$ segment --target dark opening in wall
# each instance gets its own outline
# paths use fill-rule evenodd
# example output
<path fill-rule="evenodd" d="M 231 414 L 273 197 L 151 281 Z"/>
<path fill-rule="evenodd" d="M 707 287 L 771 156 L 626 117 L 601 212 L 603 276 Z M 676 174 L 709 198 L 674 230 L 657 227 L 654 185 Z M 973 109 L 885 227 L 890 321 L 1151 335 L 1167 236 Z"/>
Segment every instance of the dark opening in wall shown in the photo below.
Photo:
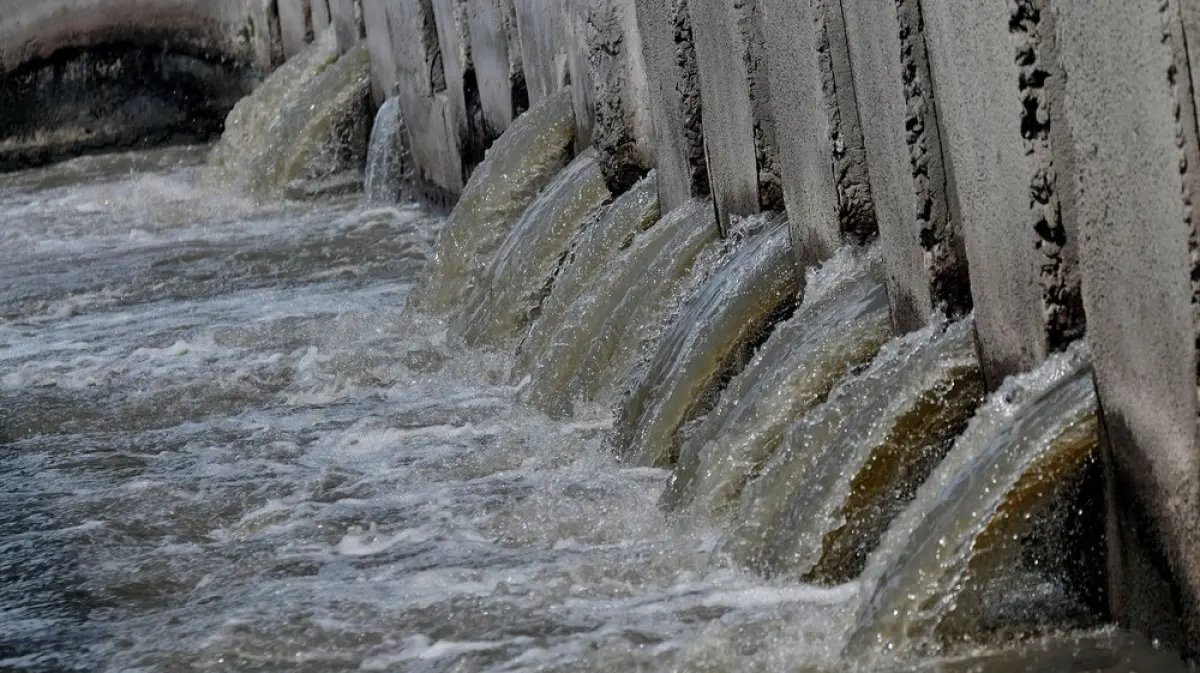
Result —
<path fill-rule="evenodd" d="M 17 170 L 103 149 L 208 140 L 222 132 L 226 115 L 236 102 L 251 91 L 258 78 L 253 68 L 216 57 L 145 46 L 147 41 L 133 40 L 85 49 L 62 49 L 45 59 L 24 64 L 16 70 L 0 76 L 0 170 Z"/>
<path fill-rule="evenodd" d="M 525 77 L 523 70 L 518 70 L 512 77 L 510 82 L 512 106 L 512 113 L 514 118 L 522 114 L 529 109 L 529 94 Z"/>
<path fill-rule="evenodd" d="M 473 68 L 468 68 L 463 74 L 463 83 L 466 117 L 463 126 L 460 130 L 460 151 L 462 156 L 464 181 L 468 178 L 473 170 L 483 159 L 486 151 L 498 135 L 488 129 L 484 116 L 477 79 Z"/>

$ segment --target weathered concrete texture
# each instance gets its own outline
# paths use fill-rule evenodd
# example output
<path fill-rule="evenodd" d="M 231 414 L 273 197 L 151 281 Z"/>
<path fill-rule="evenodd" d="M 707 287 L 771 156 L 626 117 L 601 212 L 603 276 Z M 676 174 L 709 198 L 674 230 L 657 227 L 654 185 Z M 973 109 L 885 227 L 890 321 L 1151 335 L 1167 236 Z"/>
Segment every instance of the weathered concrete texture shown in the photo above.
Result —
<path fill-rule="evenodd" d="M 633 0 L 595 3 L 587 19 L 590 68 L 595 82 L 595 126 L 593 132 L 593 144 L 598 150 L 601 169 L 610 190 L 614 193 L 621 193 L 630 188 L 653 167 L 653 151 L 649 143 L 652 132 L 650 122 L 644 60 Z"/>
<path fill-rule="evenodd" d="M 396 69 L 396 91 L 400 99 L 410 137 L 410 146 L 415 166 L 418 194 L 426 200 L 447 205 L 462 189 L 465 179 L 456 121 L 456 107 L 448 92 L 448 80 L 432 0 L 418 0 L 411 2 L 388 1 L 384 6 L 387 17 L 386 26 L 390 27 L 392 62 Z M 383 45 L 382 29 L 371 26 L 377 52 Z"/>
<path fill-rule="evenodd" d="M 758 161 L 755 148 L 755 116 L 745 58 L 746 48 L 738 13 L 742 10 L 733 8 L 731 0 L 689 0 L 703 108 L 704 137 L 710 181 L 720 230 L 727 231 L 731 215 L 747 215 L 760 212 Z"/>
<path fill-rule="evenodd" d="M 964 313 L 971 306 L 963 242 L 946 197 L 953 194 L 949 173 L 943 163 L 942 146 L 925 49 L 921 10 L 917 0 L 883 0 L 868 2 L 842 1 L 843 13 L 881 241 L 887 263 L 889 298 L 896 328 L 906 331 L 922 326 L 936 306 L 944 305 L 950 314 Z"/>
<path fill-rule="evenodd" d="M 986 381 L 994 389 L 1006 376 L 1031 369 L 1052 350 L 1062 347 L 1082 334 L 1082 311 L 1076 260 L 1071 151 L 1066 132 L 1053 136 L 1052 101 L 1061 105 L 1064 80 L 1057 63 L 1052 16 L 1045 10 L 1049 0 L 980 0 L 968 4 L 947 0 L 925 0 L 926 38 L 934 78 L 946 160 L 952 168 L 960 219 L 968 257 L 977 330 Z"/>
<path fill-rule="evenodd" d="M 638 26 L 642 41 L 655 155 L 661 205 L 664 212 L 680 206 L 694 196 L 703 197 L 710 192 L 704 145 L 700 86 L 693 35 L 687 0 L 634 0 Z"/>
<path fill-rule="evenodd" d="M 475 75 L 486 134 L 491 137 L 497 137 L 504 132 L 515 117 L 528 108 L 529 103 L 521 60 L 519 37 L 513 0 L 472 0 L 468 4 L 468 24 Z"/>
<path fill-rule="evenodd" d="M 361 0 L 328 0 L 331 22 L 335 27 L 339 49 L 344 53 L 363 38 L 363 17 L 361 5 Z M 322 0 L 308 0 L 312 2 L 319 2 Z"/>
<path fill-rule="evenodd" d="M 1067 75 L 1066 110 L 1075 142 L 1084 302 L 1088 318 L 1088 334 L 1108 438 L 1114 514 L 1112 608 L 1121 621 L 1173 642 L 1180 638 L 1193 654 L 1200 650 L 1200 531 L 1200 446 L 1197 429 L 1196 264 L 1194 199 L 1198 166 L 1194 96 L 1179 18 L 1179 4 L 1171 0 L 1098 0 L 1055 3 L 1060 56 Z"/>
<path fill-rule="evenodd" d="M 592 134 L 595 121 L 595 101 L 593 81 L 588 58 L 589 49 L 586 39 L 588 32 L 588 18 L 591 7 L 607 5 L 611 0 L 563 0 L 560 6 L 563 47 L 576 117 L 576 143 L 578 147 L 586 147 L 592 144 Z"/>
<path fill-rule="evenodd" d="M 313 39 L 314 35 L 309 0 L 278 0 L 278 8 L 281 31 L 281 38 L 284 56 L 289 59 L 302 51 Z"/>
<path fill-rule="evenodd" d="M 436 24 L 446 85 L 446 96 L 450 103 L 451 127 L 456 135 L 464 173 L 468 174 L 482 159 L 490 139 L 485 136 L 477 84 L 474 73 L 466 0 L 433 0 L 432 6 Z"/>
<path fill-rule="evenodd" d="M 310 0 L 311 14 L 311 19 L 314 35 L 321 35 L 332 23 L 330 8 L 330 2 L 333 0 Z"/>
<path fill-rule="evenodd" d="M 568 83 L 568 67 L 565 40 L 565 31 L 562 0 L 513 0 L 519 31 L 523 66 L 530 104 L 535 105 Z"/>
<path fill-rule="evenodd" d="M 744 50 L 743 54 L 753 113 L 755 150 L 758 174 L 760 206 L 765 210 L 781 210 L 784 206 L 778 165 L 774 110 L 771 101 L 770 83 L 762 0 L 734 0 L 733 9 Z"/>
<path fill-rule="evenodd" d="M 387 98 L 395 95 L 398 83 L 398 71 L 393 43 L 392 13 L 388 11 L 389 0 L 363 0 L 363 11 L 367 46 L 371 57 L 373 95 L 377 103 L 381 103 Z"/>
<path fill-rule="evenodd" d="M 876 234 L 877 227 L 840 2 L 835 0 L 760 0 L 770 68 L 770 94 L 776 120 L 775 134 L 783 192 L 792 229 L 794 247 L 803 267 L 828 258 L 844 239 L 861 243 Z"/>

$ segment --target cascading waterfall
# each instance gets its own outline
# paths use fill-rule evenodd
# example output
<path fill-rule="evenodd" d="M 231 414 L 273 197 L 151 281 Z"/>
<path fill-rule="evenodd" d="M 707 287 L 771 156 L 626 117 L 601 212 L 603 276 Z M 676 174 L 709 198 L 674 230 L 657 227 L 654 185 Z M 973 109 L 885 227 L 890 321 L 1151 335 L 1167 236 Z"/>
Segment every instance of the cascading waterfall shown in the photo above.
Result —
<path fill-rule="evenodd" d="M 209 158 L 219 182 L 231 183 L 246 193 L 262 198 L 303 198 L 355 189 L 363 182 L 358 167 L 364 163 L 370 128 L 368 117 L 370 78 L 370 55 L 361 43 L 340 56 L 334 32 L 330 29 L 297 57 L 278 69 L 251 95 L 239 102 L 228 116 L 225 133 Z"/>
<path fill-rule="evenodd" d="M 573 235 L 590 213 L 609 199 L 610 195 L 604 183 L 594 151 L 589 150 L 581 154 L 559 173 L 528 206 L 500 247 L 461 310 L 458 330 L 468 344 L 498 346 L 516 338 L 525 330 L 536 313 Z"/>
<path fill-rule="evenodd" d="M 327 33 L 233 110 L 225 139 L 211 151 L 206 175 L 193 183 L 138 183 L 133 193 L 159 194 L 139 215 L 109 186 L 41 196 L 38 176 L 14 178 L 0 214 L 31 227 L 0 227 L 8 276 L 0 286 L 2 428 L 19 447 L 0 454 L 0 463 L 47 483 L 34 509 L 70 514 L 30 537 L 45 549 L 100 550 L 107 560 L 86 585 L 121 637 L 105 651 L 115 670 L 224 666 L 270 670 L 797 670 L 943 670 L 997 670 L 1055 662 L 1069 672 L 1131 652 L 1124 632 L 1092 629 L 1102 616 L 1100 512 L 1088 506 L 1097 483 L 1097 409 L 1086 350 L 1078 344 L 985 397 L 971 320 L 933 316 L 925 328 L 899 336 L 892 330 L 878 250 L 849 245 L 816 269 L 800 270 L 785 216 L 746 217 L 721 239 L 709 200 L 694 200 L 662 213 L 653 172 L 623 194 L 609 194 L 593 150 L 577 147 L 570 92 L 553 93 L 515 121 L 474 171 L 456 208 L 441 222 L 414 207 L 393 205 L 405 182 L 401 112 L 393 98 L 377 116 L 365 182 L 370 209 L 341 199 L 262 206 L 261 199 L 324 193 L 349 164 L 346 138 L 365 90 L 362 50 L 341 55 Z M 15 624 L 9 602 L 71 586 L 56 551 L 44 574 L 0 587 L 0 627 Z M 191 227 L 191 219 L 163 220 L 185 201 L 211 217 L 212 182 L 242 188 L 252 199 L 222 201 L 222 220 L 164 234 L 152 226 Z M 23 514 L 20 482 L 0 489 L 0 540 L 8 551 L 34 547 L 6 532 Z M 99 242 L 56 240 L 62 217 Z M 994 643 L 1033 633 L 1014 658 L 998 655 Z M 35 280 L 54 291 L 31 296 L 25 276 L 45 266 Z M 134 267 L 151 269 L 130 286 L 112 281 Z M 129 237 L 129 220 L 148 226 L 145 244 Z M 1148 646 L 1136 663 L 1163 660 Z"/>
<path fill-rule="evenodd" d="M 709 516 L 728 509 L 740 494 L 744 482 L 774 453 L 790 423 L 821 402 L 849 368 L 870 359 L 892 332 L 878 260 L 846 248 L 839 256 L 810 274 L 803 302 L 794 315 L 778 326 L 747 368 L 731 382 L 715 409 L 687 436 L 678 462 L 662 498 L 668 507 L 689 506 L 696 516 Z"/>
<path fill-rule="evenodd" d="M 868 594 L 851 649 L 889 653 L 896 650 L 937 651 L 939 644 L 978 638 L 982 627 L 1022 627 L 1094 619 L 1088 604 L 1098 604 L 1101 581 L 1094 563 L 1102 554 L 1103 540 L 1098 533 L 1099 512 L 1083 510 L 1072 504 L 1079 491 L 1095 485 L 1098 465 L 1097 404 L 1085 347 L 1077 343 L 1069 352 L 1052 356 L 1037 371 L 1009 379 L 982 407 L 900 516 L 894 521 L 869 560 L 862 579 Z"/>
<path fill-rule="evenodd" d="M 774 325 L 774 321 L 794 308 L 800 288 L 786 220 L 780 220 L 740 249 L 689 303 L 662 339 L 642 381 L 624 403 L 613 441 L 618 451 L 629 454 L 639 464 L 660 466 L 671 464 L 676 460 L 677 434 L 682 425 L 699 415 L 706 397 L 727 371 L 739 369 L 744 347 Z"/>
<path fill-rule="evenodd" d="M 397 203 L 407 198 L 413 172 L 412 159 L 408 148 L 407 133 L 398 97 L 393 96 L 385 101 L 378 110 L 374 121 L 367 153 L 364 180 L 364 195 L 368 202 L 381 203 Z"/>
<path fill-rule="evenodd" d="M 734 525 L 723 544 L 723 552 L 737 560 L 775 574 L 823 584 L 837 584 L 855 579 L 890 521 L 913 496 L 913 492 L 948 449 L 981 398 L 982 380 L 974 350 L 970 320 L 948 325 L 943 321 L 890 342 L 863 371 L 845 379 L 824 402 L 788 429 L 782 445 L 743 494 Z"/>
<path fill-rule="evenodd" d="M 644 316 L 643 321 L 658 319 L 667 311 L 669 298 L 690 271 L 696 259 L 706 247 L 715 244 L 717 231 L 709 216 L 711 203 L 693 201 L 663 216 L 658 223 L 635 238 L 633 243 L 610 260 L 602 274 L 594 280 L 591 291 L 580 294 L 563 313 L 561 324 L 553 324 L 545 317 L 534 325 L 535 332 L 546 332 L 545 345 L 539 353 L 530 349 L 528 370 L 518 364 L 517 375 L 532 377 L 525 397 L 533 406 L 561 416 L 577 400 L 588 402 L 598 400 L 599 381 L 623 377 L 631 363 L 631 357 L 623 359 L 616 356 L 627 332 L 636 331 L 635 316 Z M 568 267 L 563 277 L 570 277 L 574 270 Z M 552 289 L 551 302 L 556 299 Z"/>

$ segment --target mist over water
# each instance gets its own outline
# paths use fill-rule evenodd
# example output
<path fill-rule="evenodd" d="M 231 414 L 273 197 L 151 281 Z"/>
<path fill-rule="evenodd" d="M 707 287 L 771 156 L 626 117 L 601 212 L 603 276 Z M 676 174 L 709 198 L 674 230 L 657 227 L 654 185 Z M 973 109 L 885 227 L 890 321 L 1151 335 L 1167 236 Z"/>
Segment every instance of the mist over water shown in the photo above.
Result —
<path fill-rule="evenodd" d="M 520 401 L 530 385 L 513 375 L 514 356 L 462 349 L 449 322 L 408 308 L 408 299 L 433 253 L 442 221 L 414 206 L 366 205 L 357 197 L 259 205 L 205 180 L 205 147 L 86 158 L 0 178 L 0 671 L 787 671 L 855 669 L 880 671 L 1169 670 L 1170 658 L 1116 629 L 1094 629 L 1033 639 L 1016 648 L 966 649 L 922 659 L 879 659 L 861 665 L 846 647 L 875 588 L 858 580 L 819 586 L 738 566 L 719 552 L 727 527 L 718 519 L 684 516 L 658 506 L 670 471 L 620 461 L 607 442 L 615 416 L 596 396 L 553 418 Z M 687 301 L 653 298 L 653 329 L 687 310 Z M 678 242 L 698 252 L 709 234 L 683 231 Z M 876 370 L 867 369 L 848 390 L 862 389 Z"/>

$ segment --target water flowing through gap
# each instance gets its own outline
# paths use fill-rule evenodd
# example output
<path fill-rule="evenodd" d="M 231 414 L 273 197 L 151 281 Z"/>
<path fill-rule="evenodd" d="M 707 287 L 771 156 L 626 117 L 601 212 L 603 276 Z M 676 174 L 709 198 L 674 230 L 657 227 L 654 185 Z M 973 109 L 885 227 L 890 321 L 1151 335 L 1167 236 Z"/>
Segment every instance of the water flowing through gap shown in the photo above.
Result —
<path fill-rule="evenodd" d="M 1092 455 L 1095 422 L 1084 353 L 1071 352 L 982 402 L 966 321 L 892 339 L 873 251 L 845 250 L 803 282 L 792 265 L 785 222 L 769 216 L 745 223 L 737 241 L 719 241 L 706 201 L 659 213 L 651 178 L 624 195 L 609 195 L 595 183 L 588 153 L 571 145 L 570 100 L 559 93 L 522 117 L 476 170 L 458 209 L 444 219 L 413 205 L 286 186 L 333 175 L 281 169 L 270 189 L 240 196 L 223 185 L 250 178 L 220 145 L 98 156 L 0 177 L 0 639 L 0 669 L 33 671 L 216 670 L 296 671 L 973 670 L 1170 670 L 1170 658 L 1130 635 L 1078 618 L 1066 632 L 1040 630 L 1017 646 L 948 647 L 979 624 L 1026 625 L 1009 614 L 1048 604 L 1074 619 L 1088 600 L 1034 569 L 1040 528 L 1020 525 L 1027 511 L 1052 531 L 1068 515 L 1054 510 L 1060 490 L 1079 487 Z M 249 104 L 238 114 L 248 128 L 304 128 L 327 140 L 330 115 L 273 122 Z M 310 54 L 304 91 L 266 88 L 263 95 L 303 96 L 336 85 L 319 43 Z M 995 577 L 1037 595 L 984 612 Z M 253 165 L 296 167 L 311 159 L 251 155 Z M 564 202 L 576 209 L 571 222 L 555 219 Z M 953 537 L 951 553 L 929 542 Z"/>

